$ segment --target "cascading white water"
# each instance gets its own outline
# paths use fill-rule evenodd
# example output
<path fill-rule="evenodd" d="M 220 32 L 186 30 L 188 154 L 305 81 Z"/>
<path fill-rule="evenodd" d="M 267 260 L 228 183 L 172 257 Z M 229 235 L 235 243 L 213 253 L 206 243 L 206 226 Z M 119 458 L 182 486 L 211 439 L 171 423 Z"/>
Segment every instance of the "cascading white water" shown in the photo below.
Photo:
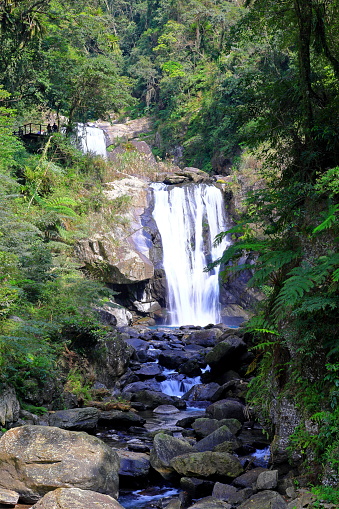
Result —
<path fill-rule="evenodd" d="M 103 130 L 96 127 L 89 126 L 85 124 L 78 124 L 76 134 L 78 144 L 80 149 L 85 153 L 90 153 L 101 156 L 105 159 L 107 156 L 105 135 Z"/>
<path fill-rule="evenodd" d="M 180 187 L 156 183 L 151 186 L 154 191 L 154 208 L 153 215 L 162 239 L 163 255 L 163 265 L 166 275 L 168 290 L 168 301 L 167 305 L 170 319 L 170 325 L 183 325 L 191 324 L 204 326 L 210 323 L 217 323 L 221 322 L 219 296 L 219 266 L 208 272 L 204 272 L 204 268 L 212 261 L 220 258 L 227 244 L 226 239 L 219 246 L 214 246 L 215 235 L 226 229 L 226 224 L 223 197 L 221 190 L 212 185 L 203 184 L 187 185 Z"/>

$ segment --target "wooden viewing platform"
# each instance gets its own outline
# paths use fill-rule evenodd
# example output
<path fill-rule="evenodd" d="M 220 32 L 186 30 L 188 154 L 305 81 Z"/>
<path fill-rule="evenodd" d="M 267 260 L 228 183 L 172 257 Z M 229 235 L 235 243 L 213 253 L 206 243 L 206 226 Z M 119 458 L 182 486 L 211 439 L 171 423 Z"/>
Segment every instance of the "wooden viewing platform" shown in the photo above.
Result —
<path fill-rule="evenodd" d="M 58 128 L 56 131 L 51 125 L 51 129 L 49 132 L 48 128 L 48 124 L 43 124 L 29 123 L 18 127 L 18 130 L 13 132 L 14 135 L 20 137 L 33 137 L 48 136 L 52 134 L 54 133 L 52 132 L 58 132 Z"/>

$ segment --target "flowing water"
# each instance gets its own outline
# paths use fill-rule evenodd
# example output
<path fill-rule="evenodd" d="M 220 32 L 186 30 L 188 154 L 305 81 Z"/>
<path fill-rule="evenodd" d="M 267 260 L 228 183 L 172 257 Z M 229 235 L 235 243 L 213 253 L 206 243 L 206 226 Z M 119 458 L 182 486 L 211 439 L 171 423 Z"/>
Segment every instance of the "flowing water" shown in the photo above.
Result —
<path fill-rule="evenodd" d="M 155 203 L 153 215 L 162 239 L 163 253 L 163 265 L 166 275 L 168 290 L 168 300 L 167 304 L 170 325 L 180 325 L 191 324 L 204 326 L 210 323 L 217 323 L 221 322 L 219 295 L 219 266 L 209 271 L 204 271 L 205 267 L 211 262 L 220 258 L 228 242 L 225 238 L 218 246 L 214 245 L 214 240 L 217 234 L 226 229 L 225 209 L 222 192 L 216 186 L 204 184 L 186 185 L 179 187 L 157 183 L 152 185 Z"/>
<path fill-rule="evenodd" d="M 77 129 L 76 136 L 78 145 L 80 150 L 85 153 L 89 153 L 102 156 L 103 158 L 107 157 L 106 145 L 106 141 L 104 131 L 101 129 L 83 124 L 78 124 Z"/>

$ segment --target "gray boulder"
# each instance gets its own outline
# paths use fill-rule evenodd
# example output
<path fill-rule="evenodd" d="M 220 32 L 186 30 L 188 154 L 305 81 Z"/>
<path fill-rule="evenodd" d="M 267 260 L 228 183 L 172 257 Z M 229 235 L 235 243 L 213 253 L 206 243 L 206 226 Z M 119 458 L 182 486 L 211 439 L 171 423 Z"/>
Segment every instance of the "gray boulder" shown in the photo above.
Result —
<path fill-rule="evenodd" d="M 257 480 L 256 484 L 256 488 L 258 491 L 263 490 L 267 490 L 274 489 L 277 487 L 278 483 L 278 470 L 266 470 L 268 471 L 261 472 L 258 477 Z"/>
<path fill-rule="evenodd" d="M 287 509 L 287 504 L 283 498 L 279 493 L 272 491 L 262 491 L 262 492 L 252 495 L 249 499 L 238 506 L 238 509 Z"/>
<path fill-rule="evenodd" d="M 212 496 L 213 497 L 206 497 L 200 500 L 193 505 L 188 508 L 189 509 L 232 509 L 232 506 L 229 504 Z"/>
<path fill-rule="evenodd" d="M 245 406 L 240 402 L 236 400 L 224 399 L 211 404 L 211 405 L 206 408 L 206 414 L 210 417 L 218 420 L 231 418 L 236 419 L 242 423 L 244 423 L 246 419 L 245 414 Z"/>
<path fill-rule="evenodd" d="M 227 426 L 232 433 L 235 434 L 241 429 L 241 424 L 238 420 L 234 419 L 220 419 L 222 420 L 207 418 L 198 418 L 193 422 L 192 426 L 195 432 L 198 437 L 203 438 L 207 436 L 222 426 Z"/>
<path fill-rule="evenodd" d="M 99 413 L 99 409 L 92 407 L 87 407 L 83 408 L 78 408 L 66 410 L 61 410 L 50 414 L 48 422 L 52 426 L 58 427 L 63 429 L 76 430 L 83 430 L 94 429 L 98 423 Z"/>
<path fill-rule="evenodd" d="M 205 358 L 205 362 L 210 365 L 212 370 L 218 373 L 220 372 L 222 373 L 230 369 L 234 369 L 239 364 L 241 356 L 245 353 L 247 349 L 246 345 L 242 339 L 236 336 L 229 336 L 224 340 L 217 344 L 211 351 L 206 354 Z"/>
<path fill-rule="evenodd" d="M 196 384 L 183 395 L 181 399 L 192 401 L 207 401 L 211 400 L 211 398 L 215 393 L 219 387 L 219 384 L 213 382 L 208 384 Z"/>
<path fill-rule="evenodd" d="M 137 479 L 148 476 L 150 467 L 150 460 L 148 454 L 118 449 L 116 451 L 120 459 L 120 466 L 119 475 L 128 477 L 132 479 Z"/>
<path fill-rule="evenodd" d="M 84 490 L 76 488 L 59 488 L 48 493 L 31 508 L 34 509 L 76 509 L 93 508 L 97 507 L 101 509 L 124 509 L 115 499 L 107 495 L 88 490 Z"/>
<path fill-rule="evenodd" d="M 166 479 L 172 478 L 174 473 L 174 469 L 171 465 L 171 460 L 177 456 L 193 452 L 193 447 L 187 442 L 163 433 L 159 433 L 154 437 L 153 447 L 150 456 L 150 462 L 152 467 Z"/>
<path fill-rule="evenodd" d="M 118 456 L 110 447 L 97 438 L 86 433 L 70 431 L 54 427 L 36 426 L 29 425 L 7 431 L 0 439 L 0 488 L 12 490 L 18 493 L 22 501 L 26 503 L 34 503 L 51 490 L 61 487 L 76 487 L 82 489 L 95 491 L 116 497 L 118 493 L 118 473 L 120 464 Z"/>
<path fill-rule="evenodd" d="M 111 410 L 109 411 L 104 411 L 100 412 L 99 416 L 98 423 L 106 426 L 110 426 L 113 428 L 128 428 L 132 426 L 142 427 L 145 423 L 147 421 L 136 413 L 127 411 L 127 412 L 116 410 Z"/>
<path fill-rule="evenodd" d="M 239 445 L 235 436 L 231 432 L 227 426 L 222 426 L 213 432 L 201 440 L 195 445 L 195 449 L 200 452 L 209 451 L 213 451 L 215 447 L 223 443 L 228 442 L 230 448 L 236 449 Z"/>
<path fill-rule="evenodd" d="M 243 468 L 238 458 L 228 453 L 224 453 L 205 451 L 207 452 L 198 452 L 174 457 L 170 462 L 171 467 L 173 467 L 176 472 L 186 477 L 193 477 L 204 478 L 219 477 L 234 478 L 242 474 Z"/>
<path fill-rule="evenodd" d="M 161 352 L 159 356 L 159 364 L 167 368 L 171 369 L 175 369 L 185 362 L 192 358 L 192 352 L 187 352 L 183 350 L 169 350 L 169 349 Z"/>
<path fill-rule="evenodd" d="M 178 408 L 183 409 L 187 407 L 185 401 L 180 400 L 180 398 L 169 396 L 160 392 L 157 392 L 149 390 L 141 390 L 143 391 L 134 392 L 131 396 L 131 402 L 137 402 L 142 403 L 146 409 L 153 409 L 161 405 L 173 405 Z"/>
<path fill-rule="evenodd" d="M 233 482 L 233 485 L 239 488 L 246 488 L 251 487 L 249 488 L 255 487 L 257 480 L 258 476 L 263 472 L 267 471 L 268 470 L 263 468 L 259 467 L 248 471 L 235 479 Z"/>

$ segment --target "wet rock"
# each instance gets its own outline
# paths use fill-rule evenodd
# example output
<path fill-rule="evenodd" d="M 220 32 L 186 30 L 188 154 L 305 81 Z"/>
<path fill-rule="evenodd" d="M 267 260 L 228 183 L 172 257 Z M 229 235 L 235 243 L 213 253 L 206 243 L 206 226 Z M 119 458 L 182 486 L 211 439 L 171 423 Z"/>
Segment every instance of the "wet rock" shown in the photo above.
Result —
<path fill-rule="evenodd" d="M 201 362 L 197 359 L 192 359 L 180 365 L 178 369 L 179 372 L 187 376 L 192 377 L 199 376 L 201 373 Z"/>
<path fill-rule="evenodd" d="M 174 473 L 174 469 L 171 465 L 171 460 L 177 456 L 188 453 L 193 451 L 192 446 L 187 442 L 163 433 L 159 433 L 154 437 L 153 447 L 151 451 L 150 460 L 151 465 L 160 475 L 166 479 L 172 478 Z"/>
<path fill-rule="evenodd" d="M 150 465 L 150 460 L 148 454 L 118 449 L 116 451 L 120 459 L 120 466 L 119 475 L 134 478 L 147 477 L 149 473 Z"/>
<path fill-rule="evenodd" d="M 20 407 L 15 391 L 12 387 L 2 386 L 0 389 L 0 422 L 3 427 L 10 427 L 17 421 L 19 417 Z"/>
<path fill-rule="evenodd" d="M 224 484 L 219 482 L 216 482 L 213 489 L 212 496 L 216 498 L 221 500 L 228 501 L 229 497 L 237 492 L 237 488 L 228 484 Z"/>
<path fill-rule="evenodd" d="M 147 380 L 143 381 L 133 382 L 127 385 L 123 388 L 123 393 L 134 393 L 139 392 L 145 390 L 160 392 L 160 383 L 154 380 Z"/>
<path fill-rule="evenodd" d="M 0 504 L 5 505 L 15 506 L 18 502 L 19 498 L 19 494 L 14 491 L 6 489 L 0 489 Z"/>
<path fill-rule="evenodd" d="M 159 406 L 153 410 L 154 413 L 159 414 L 163 414 L 168 415 L 172 414 L 177 413 L 180 411 L 179 409 L 172 405 L 161 405 Z"/>
<path fill-rule="evenodd" d="M 159 358 L 159 364 L 169 369 L 175 369 L 177 368 L 186 361 L 191 359 L 192 355 L 190 352 L 186 352 L 182 350 L 165 350 L 160 353 Z"/>
<path fill-rule="evenodd" d="M 197 420 L 197 417 L 195 416 L 187 416 L 189 417 L 184 417 L 184 418 L 177 421 L 176 425 L 183 428 L 188 428 L 192 427 L 193 423 Z M 201 414 L 201 416 L 203 415 L 205 414 Z M 219 422 L 218 420 L 217 422 Z"/>
<path fill-rule="evenodd" d="M 184 454 L 180 456 L 173 458 L 169 464 L 181 475 L 188 477 L 193 477 L 212 478 L 219 477 L 236 478 L 243 470 L 243 469 L 238 458 L 228 453 L 208 452 L 199 452 L 188 454 Z"/>
<path fill-rule="evenodd" d="M 99 415 L 99 411 L 97 408 L 89 407 L 83 408 L 78 408 L 66 410 L 60 410 L 55 412 L 49 416 L 49 425 L 58 427 L 63 429 L 76 430 L 84 430 L 93 429 L 97 426 Z"/>
<path fill-rule="evenodd" d="M 234 419 L 220 419 L 222 420 L 207 418 L 198 418 L 193 422 L 192 426 L 197 436 L 203 438 L 207 436 L 214 431 L 222 426 L 227 426 L 231 432 L 235 435 L 241 428 L 241 424 L 238 420 Z"/>
<path fill-rule="evenodd" d="M 219 387 L 219 384 L 213 382 L 208 384 L 198 384 L 194 385 L 191 389 L 182 396 L 182 399 L 189 401 L 209 401 Z"/>
<path fill-rule="evenodd" d="M 239 359 L 243 353 L 245 353 L 247 349 L 245 342 L 240 338 L 236 336 L 230 336 L 224 340 L 217 344 L 211 351 L 206 354 L 205 358 L 205 362 L 210 365 L 212 370 L 216 373 L 223 373 L 228 370 L 236 368 L 237 365 L 239 365 Z"/>
<path fill-rule="evenodd" d="M 255 487 L 257 479 L 260 473 L 268 471 L 266 469 L 259 467 L 248 471 L 235 479 L 234 478 L 233 485 L 240 488 L 250 488 Z"/>
<path fill-rule="evenodd" d="M 232 509 L 231 505 L 221 500 L 219 500 L 213 497 L 207 497 L 200 500 L 193 505 L 188 508 L 189 509 Z"/>
<path fill-rule="evenodd" d="M 246 421 L 244 410 L 245 412 L 245 406 L 237 400 L 226 399 L 215 402 L 206 408 L 206 413 L 209 417 L 214 418 L 219 420 L 231 418 L 236 419 L 242 423 Z"/>
<path fill-rule="evenodd" d="M 141 368 L 135 371 L 135 374 L 139 376 L 140 377 L 154 377 L 157 375 L 161 374 L 162 372 L 158 364 L 154 363 L 144 363 L 141 367 Z"/>
<path fill-rule="evenodd" d="M 287 509 L 287 504 L 281 495 L 276 492 L 272 491 L 262 491 L 262 492 L 252 495 L 249 499 L 238 506 L 238 509 Z"/>
<path fill-rule="evenodd" d="M 225 442 L 232 443 L 228 444 L 231 448 L 233 445 L 233 450 L 237 448 L 238 444 L 236 437 L 232 434 L 227 426 L 222 426 L 213 432 L 198 442 L 195 446 L 195 450 L 200 452 L 209 451 L 213 451 L 215 447 Z"/>
<path fill-rule="evenodd" d="M 192 477 L 182 477 L 180 480 L 180 485 L 181 489 L 188 493 L 190 499 L 196 499 L 204 497 L 211 495 L 213 489 L 214 483 L 211 481 L 209 481 Z"/>
<path fill-rule="evenodd" d="M 135 357 L 141 362 L 143 362 L 148 359 L 148 353 L 149 346 L 147 342 L 137 337 L 132 337 L 130 338 L 126 338 L 125 341 L 128 344 L 135 350 Z"/>
<path fill-rule="evenodd" d="M 82 489 L 95 491 L 116 497 L 118 493 L 118 482 L 119 458 L 111 448 L 100 440 L 83 432 L 77 432 L 60 429 L 55 427 L 33 426 L 29 425 L 9 430 L 0 440 L 0 488 L 9 489 L 18 493 L 22 501 L 26 503 L 33 503 L 40 499 L 47 492 L 60 487 L 77 487 Z"/>
<path fill-rule="evenodd" d="M 234 372 L 234 378 L 232 379 L 217 388 L 217 389 L 210 399 L 214 402 L 222 399 L 233 398 L 244 398 L 247 390 L 248 384 L 242 380 L 241 381 L 238 374 Z"/>
<path fill-rule="evenodd" d="M 260 473 L 257 479 L 256 486 L 257 491 L 264 490 L 268 490 L 276 488 L 278 483 L 278 471 L 276 470 L 267 470 L 267 471 Z"/>
<path fill-rule="evenodd" d="M 99 415 L 98 424 L 109 426 L 115 429 L 119 429 L 128 428 L 131 426 L 135 426 L 140 427 L 145 424 L 146 420 L 137 414 L 133 412 L 127 412 L 116 410 L 110 411 L 102 411 Z"/>
<path fill-rule="evenodd" d="M 197 331 L 192 332 L 186 340 L 186 344 L 194 344 L 199 345 L 205 347 L 214 347 L 216 344 L 219 337 L 223 334 L 221 330 L 216 328 L 209 329 L 204 329 Z"/>
<path fill-rule="evenodd" d="M 31 508 L 34 509 L 79 509 L 99 507 L 102 509 L 124 509 L 115 499 L 110 496 L 102 494 L 89 490 L 84 490 L 76 488 L 59 488 L 48 493 Z"/>
<path fill-rule="evenodd" d="M 133 393 L 131 397 L 131 401 L 136 402 L 142 403 L 146 409 L 153 409 L 161 405 L 173 405 L 180 409 L 186 408 L 186 403 L 178 398 L 166 395 L 160 392 L 156 392 L 148 390 L 144 390 Z"/>

